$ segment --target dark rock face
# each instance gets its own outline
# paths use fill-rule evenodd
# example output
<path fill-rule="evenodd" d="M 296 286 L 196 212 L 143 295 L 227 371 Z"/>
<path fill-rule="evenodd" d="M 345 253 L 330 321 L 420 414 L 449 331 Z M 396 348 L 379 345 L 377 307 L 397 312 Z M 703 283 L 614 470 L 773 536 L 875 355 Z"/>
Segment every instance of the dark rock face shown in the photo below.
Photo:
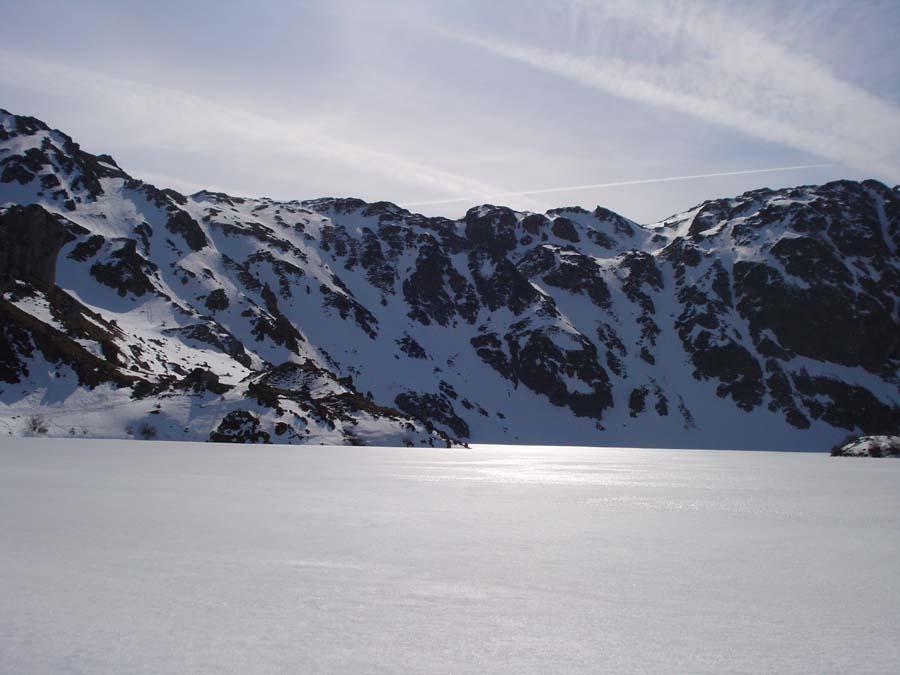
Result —
<path fill-rule="evenodd" d="M 655 403 L 654 407 L 658 416 L 663 417 L 667 416 L 669 412 L 668 400 L 661 388 L 655 381 L 650 381 L 652 383 L 632 389 L 628 401 L 630 417 L 635 418 L 644 413 L 646 409 L 648 397 L 653 394 L 655 398 Z"/>
<path fill-rule="evenodd" d="M 298 354 L 300 350 L 299 344 L 306 341 L 299 331 L 279 309 L 277 299 L 267 284 L 263 286 L 261 294 L 268 311 L 267 315 L 258 315 L 254 323 L 253 333 L 258 341 L 266 337 L 276 344 L 284 346 L 292 352 Z"/>
<path fill-rule="evenodd" d="M 564 250 L 548 245 L 540 245 L 526 253 L 518 264 L 518 269 L 529 278 L 537 277 L 546 284 L 577 294 L 585 293 L 598 308 L 608 309 L 611 295 L 600 268 L 593 259 L 574 250 Z"/>
<path fill-rule="evenodd" d="M 492 259 L 482 252 L 474 251 L 469 256 L 469 271 L 475 283 L 476 289 L 483 305 L 492 312 L 506 307 L 518 316 L 539 299 L 540 295 L 527 279 L 508 258 L 504 257 L 497 260 Z"/>
<path fill-rule="evenodd" d="M 455 436 L 459 438 L 468 438 L 470 433 L 469 426 L 456 413 L 452 404 L 445 395 L 428 393 L 422 394 L 411 392 L 403 392 L 396 397 L 395 402 L 399 409 L 419 419 L 428 424 L 437 424 L 445 426 Z"/>
<path fill-rule="evenodd" d="M 831 378 L 811 377 L 791 364 L 796 357 L 861 368 L 896 382 L 900 353 L 900 320 L 895 306 L 900 296 L 893 233 L 897 232 L 900 220 L 886 208 L 893 202 L 893 193 L 882 185 L 844 181 L 816 188 L 782 191 L 753 191 L 733 200 L 712 201 L 698 210 L 689 227 L 689 241 L 678 237 L 661 254 L 673 268 L 682 310 L 675 325 L 699 377 L 720 380 L 716 393 L 732 396 L 742 409 L 754 409 L 769 396 L 768 410 L 780 411 L 791 426 L 801 429 L 810 428 L 810 419 L 821 419 L 832 425 L 890 431 L 897 408 L 883 403 L 867 389 L 847 385 Z M 698 247 L 711 251 L 729 243 L 756 247 L 762 255 L 733 262 L 731 279 L 720 258 L 703 268 L 706 255 Z M 750 335 L 741 335 L 732 318 L 733 307 L 749 326 Z"/>
<path fill-rule="evenodd" d="M 352 315 L 355 323 L 370 339 L 375 339 L 377 335 L 377 318 L 368 310 L 351 296 L 348 291 L 340 292 L 335 291 L 324 285 L 320 285 L 320 292 L 323 297 L 323 306 L 336 309 L 343 320 Z M 334 280 L 340 282 L 335 276 Z"/>
<path fill-rule="evenodd" d="M 222 394 L 233 388 L 224 384 L 219 381 L 219 376 L 208 370 L 201 368 L 195 368 L 186 376 L 181 380 L 175 383 L 176 388 L 189 390 L 195 393 L 211 392 L 215 394 Z"/>
<path fill-rule="evenodd" d="M 798 403 L 795 397 L 795 392 L 790 379 L 775 359 L 769 359 L 766 363 L 767 376 L 766 383 L 771 399 L 768 408 L 774 412 L 782 410 L 787 422 L 798 429 L 807 429 L 811 426 L 808 417 L 800 411 Z"/>
<path fill-rule="evenodd" d="M 540 236 L 545 233 L 549 223 L 549 219 L 545 216 L 541 214 L 529 214 L 522 219 L 521 226 L 525 232 L 536 237 Z"/>
<path fill-rule="evenodd" d="M 637 321 L 640 328 L 639 346 L 638 356 L 648 364 L 655 365 L 656 361 L 654 353 L 661 330 L 655 319 L 656 309 L 651 293 L 662 291 L 665 286 L 661 272 L 653 256 L 645 252 L 637 251 L 629 251 L 619 256 L 617 274 L 621 281 L 622 290 L 629 301 L 638 307 L 640 311 Z"/>
<path fill-rule="evenodd" d="M 631 417 L 636 417 L 645 410 L 646 400 L 648 392 L 645 386 L 631 390 L 628 403 Z"/>
<path fill-rule="evenodd" d="M 598 362 L 596 349 L 592 343 L 581 335 L 571 349 L 560 348 L 551 338 L 553 331 L 531 330 L 525 325 L 520 325 L 501 339 L 491 332 L 472 339 L 471 344 L 481 359 L 504 377 L 512 381 L 517 387 L 519 383 L 538 393 L 545 395 L 553 405 L 568 407 L 576 416 L 601 418 L 603 411 L 612 405 L 608 375 Z M 582 386 L 573 392 L 566 383 L 567 379 L 578 379 Z"/>
<path fill-rule="evenodd" d="M 229 309 L 230 303 L 224 289 L 216 289 L 208 294 L 204 303 L 207 309 L 213 312 Z"/>
<path fill-rule="evenodd" d="M 177 328 L 162 330 L 165 335 L 176 335 L 187 341 L 209 346 L 228 355 L 236 361 L 246 367 L 250 367 L 252 360 L 242 343 L 230 333 L 218 324 L 210 323 L 206 324 L 195 324 Z"/>
<path fill-rule="evenodd" d="M 834 426 L 850 430 L 859 427 L 865 434 L 896 434 L 900 426 L 900 410 L 887 406 L 866 389 L 848 384 L 832 378 L 822 377 L 812 377 L 802 373 L 794 376 L 794 383 L 813 419 L 821 419 Z"/>
<path fill-rule="evenodd" d="M 850 366 L 861 366 L 872 372 L 878 372 L 886 364 L 900 360 L 900 321 L 884 293 L 876 290 L 875 294 L 855 292 L 846 286 L 835 287 L 830 284 L 811 284 L 806 288 L 788 282 L 777 270 L 762 263 L 738 262 L 734 268 L 737 307 L 741 315 L 748 320 L 755 337 L 767 329 L 773 333 L 781 347 L 791 352 L 814 359 Z M 806 273 L 810 277 L 828 272 Z"/>
<path fill-rule="evenodd" d="M 761 403 L 764 391 L 761 368 L 758 363 L 747 349 L 732 341 L 722 345 L 710 345 L 712 339 L 710 332 L 701 332 L 696 342 L 697 350 L 692 358 L 700 377 L 711 377 L 721 382 L 717 389 L 717 393 L 720 397 L 731 396 L 741 409 L 752 410 Z"/>
<path fill-rule="evenodd" d="M 70 258 L 79 262 L 84 262 L 90 258 L 95 257 L 103 247 L 106 242 L 105 238 L 101 235 L 93 235 L 86 240 L 78 243 L 69 255 Z"/>
<path fill-rule="evenodd" d="M 554 235 L 559 238 L 572 243 L 578 243 L 580 240 L 578 233 L 572 221 L 564 217 L 559 217 L 553 220 L 551 229 Z"/>
<path fill-rule="evenodd" d="M 52 286 L 55 282 L 57 257 L 63 245 L 72 239 L 73 235 L 60 220 L 38 205 L 12 206 L 0 215 L 0 278 L 25 280 L 45 287 Z"/>
<path fill-rule="evenodd" d="M 623 378 L 627 376 L 627 371 L 623 362 L 628 356 L 628 351 L 612 326 L 604 322 L 599 322 L 596 332 L 598 344 L 606 348 L 605 357 L 608 368 L 617 376 Z"/>
<path fill-rule="evenodd" d="M 884 435 L 872 435 L 855 438 L 851 437 L 844 442 L 833 447 L 831 451 L 831 456 L 842 457 L 872 457 L 876 458 L 891 457 L 900 457 L 900 436 Z"/>
<path fill-rule="evenodd" d="M 382 248 L 379 235 L 367 228 L 364 232 L 359 261 L 361 266 L 367 271 L 367 280 L 374 286 L 387 294 L 394 294 L 398 272 Z M 389 240 L 388 243 L 390 255 L 395 256 L 403 246 L 396 240 Z M 389 231 L 393 234 L 397 232 L 398 228 L 389 229 L 382 226 L 379 230 L 385 236 Z"/>
<path fill-rule="evenodd" d="M 301 439 L 303 433 L 308 433 L 310 422 L 335 430 L 338 426 L 343 426 L 344 440 L 352 445 L 362 445 L 365 441 L 352 431 L 360 416 L 364 415 L 381 422 L 387 421 L 399 425 L 412 439 L 418 432 L 414 424 L 399 410 L 379 405 L 359 393 L 348 378 L 339 378 L 332 372 L 318 366 L 309 359 L 301 363 L 288 362 L 272 368 L 251 383 L 247 390 L 247 396 L 254 399 L 258 405 L 273 409 L 277 416 L 293 420 L 289 422 L 280 422 L 274 426 L 276 435 L 281 436 L 288 432 Z M 451 446 L 451 438 L 442 432 L 435 432 L 428 440 L 428 446 Z M 298 422 L 296 413 L 292 416 L 287 414 L 288 402 L 299 405 L 305 417 L 299 421 L 299 430 L 294 427 Z"/>
<path fill-rule="evenodd" d="M 661 290 L 664 284 L 661 272 L 653 256 L 645 252 L 631 251 L 621 256 L 621 267 L 625 274 L 623 289 L 629 296 L 639 301 L 648 302 L 641 294 L 644 289 L 655 290 Z"/>
<path fill-rule="evenodd" d="M 208 438 L 211 442 L 226 443 L 270 443 L 270 434 L 260 429 L 260 422 L 258 417 L 249 411 L 241 410 L 236 410 L 227 414 Z"/>
<path fill-rule="evenodd" d="M 547 396 L 553 405 L 569 407 L 576 416 L 600 419 L 604 410 L 612 405 L 608 376 L 598 362 L 596 348 L 583 336 L 578 348 L 564 349 L 555 344 L 547 334 L 533 331 L 519 350 L 512 348 L 517 342 L 509 342 L 513 353 L 513 372 L 516 379 L 531 389 Z M 590 391 L 571 391 L 562 378 L 574 378 L 584 383 Z"/>
<path fill-rule="evenodd" d="M 762 369 L 750 351 L 736 339 L 727 317 L 733 306 L 728 274 L 717 260 L 699 277 L 700 283 L 685 283 L 685 266 L 696 267 L 700 263 L 699 254 L 688 244 L 673 248 L 669 258 L 675 265 L 675 278 L 679 288 L 677 297 L 682 309 L 675 323 L 680 339 L 694 366 L 694 378 L 719 380 L 716 392 L 719 397 L 730 396 L 741 409 L 749 411 L 760 405 L 765 392 Z"/>
<path fill-rule="evenodd" d="M 428 357 L 427 353 L 421 345 L 408 335 L 397 341 L 400 350 L 406 354 L 411 358 L 418 359 L 425 359 Z"/>
<path fill-rule="evenodd" d="M 726 206 L 720 202 L 708 202 L 700 208 L 694 217 L 688 232 L 689 237 L 693 239 L 701 238 L 708 231 L 713 230 L 725 220 L 726 220 L 729 214 Z"/>
<path fill-rule="evenodd" d="M 136 250 L 136 240 L 124 239 L 111 242 L 119 247 L 111 251 L 104 261 L 94 263 L 90 269 L 91 276 L 101 283 L 116 290 L 120 296 L 124 297 L 129 293 L 139 296 L 156 291 L 155 287 L 151 279 L 151 275 L 155 275 L 157 269 L 155 264 L 144 259 Z"/>
<path fill-rule="evenodd" d="M 446 326 L 457 316 L 470 323 L 474 321 L 477 313 L 478 303 L 472 288 L 455 268 L 450 259 L 433 239 L 420 248 L 414 271 L 403 284 L 403 296 L 410 308 L 409 317 L 425 325 L 429 325 L 433 321 L 439 325 Z"/>
<path fill-rule="evenodd" d="M 811 285 L 842 285 L 852 283 L 852 275 L 841 260 L 840 253 L 826 241 L 804 237 L 791 237 L 779 239 L 770 250 L 788 273 L 797 277 Z"/>
<path fill-rule="evenodd" d="M 517 218 L 513 211 L 504 207 L 485 206 L 470 209 L 464 218 L 466 238 L 474 248 L 483 250 L 494 258 L 500 258 L 515 248 L 517 242 L 516 233 Z"/>
<path fill-rule="evenodd" d="M 61 185 L 59 176 L 44 171 L 61 172 L 71 177 L 66 181 L 70 189 L 84 194 L 87 199 L 95 200 L 104 194 L 100 181 L 101 178 L 129 178 L 107 154 L 100 157 L 85 152 L 69 137 L 57 131 L 52 131 L 42 122 L 19 116 L 11 116 L 6 110 L 0 110 L 0 115 L 6 119 L 0 141 L 5 141 L 16 137 L 31 136 L 40 138 L 39 147 L 30 147 L 20 154 L 12 153 L 0 160 L 0 183 L 16 183 L 26 185 L 36 180 L 40 174 L 40 185 L 47 190 Z M 62 188 L 52 194 L 60 199 L 68 210 L 74 210 L 76 202 L 68 197 L 69 192 Z"/>
<path fill-rule="evenodd" d="M 602 207 L 598 206 L 593 212 L 595 219 L 607 227 L 611 225 L 614 232 L 619 235 L 630 238 L 636 234 L 632 223 L 620 215 Z"/>
<path fill-rule="evenodd" d="M 0 299 L 0 365 L 0 380 L 14 385 L 30 375 L 28 363 L 37 351 L 49 362 L 69 366 L 77 374 L 79 385 L 93 389 L 97 385 L 108 382 L 120 388 L 136 382 L 137 378 L 121 373 L 111 355 L 101 358 L 93 354 L 67 334 L 33 317 L 6 300 Z"/>
<path fill-rule="evenodd" d="M 177 210 L 170 214 L 167 220 L 166 227 L 170 232 L 181 236 L 193 251 L 199 251 L 208 245 L 208 240 L 197 222 L 184 211 Z"/>

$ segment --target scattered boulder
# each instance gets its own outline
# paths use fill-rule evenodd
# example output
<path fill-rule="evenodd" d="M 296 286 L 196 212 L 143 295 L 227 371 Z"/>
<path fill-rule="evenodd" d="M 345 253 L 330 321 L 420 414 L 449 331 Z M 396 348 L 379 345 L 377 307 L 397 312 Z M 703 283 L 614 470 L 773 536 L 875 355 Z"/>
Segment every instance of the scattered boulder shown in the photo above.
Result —
<path fill-rule="evenodd" d="M 900 458 L 900 436 L 864 436 L 850 439 L 841 444 L 835 446 L 831 451 L 831 456 L 856 457 L 893 457 Z"/>
<path fill-rule="evenodd" d="M 230 412 L 221 420 L 219 424 L 209 437 L 209 441 L 220 443 L 269 443 L 271 437 L 269 433 L 261 429 L 259 417 L 246 410 L 235 410 Z"/>

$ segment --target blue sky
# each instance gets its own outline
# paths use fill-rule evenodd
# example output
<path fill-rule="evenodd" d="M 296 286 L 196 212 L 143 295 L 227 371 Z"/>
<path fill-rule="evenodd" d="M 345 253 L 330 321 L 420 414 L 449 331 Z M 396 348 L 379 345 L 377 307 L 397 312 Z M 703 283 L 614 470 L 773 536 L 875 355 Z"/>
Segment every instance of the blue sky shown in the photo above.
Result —
<path fill-rule="evenodd" d="M 300 199 L 331 195 L 391 200 L 425 213 L 458 216 L 472 205 L 488 201 L 536 211 L 560 205 L 607 206 L 641 222 L 655 221 L 710 197 L 733 195 L 749 189 L 869 177 L 897 184 L 900 173 L 900 2 L 721 2 L 553 0 L 343 0 L 295 2 L 84 2 L 0 2 L 0 108 L 37 116 L 74 136 L 89 152 L 109 152 L 132 175 L 189 193 L 204 186 L 237 194 Z"/>

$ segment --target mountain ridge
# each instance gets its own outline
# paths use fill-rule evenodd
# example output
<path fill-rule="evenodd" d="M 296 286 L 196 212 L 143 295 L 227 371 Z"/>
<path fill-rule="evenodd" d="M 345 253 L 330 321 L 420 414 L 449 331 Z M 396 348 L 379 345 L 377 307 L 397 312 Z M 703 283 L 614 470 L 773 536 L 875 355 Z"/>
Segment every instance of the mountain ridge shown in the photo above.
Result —
<path fill-rule="evenodd" d="M 434 445 L 460 441 L 564 444 L 826 449 L 851 432 L 895 434 L 900 426 L 900 261 L 900 189 L 872 181 L 754 190 L 734 198 L 711 200 L 646 227 L 603 208 L 560 207 L 537 215 L 490 204 L 471 208 L 461 220 L 423 216 L 389 203 L 337 197 L 285 202 L 206 191 L 185 195 L 131 178 L 110 156 L 85 153 L 71 138 L 40 121 L 1 111 L 0 116 L 0 309 L 0 420 L 10 433 L 22 433 L 35 415 L 54 420 L 50 433 L 112 436 L 145 435 L 170 439 Z"/>

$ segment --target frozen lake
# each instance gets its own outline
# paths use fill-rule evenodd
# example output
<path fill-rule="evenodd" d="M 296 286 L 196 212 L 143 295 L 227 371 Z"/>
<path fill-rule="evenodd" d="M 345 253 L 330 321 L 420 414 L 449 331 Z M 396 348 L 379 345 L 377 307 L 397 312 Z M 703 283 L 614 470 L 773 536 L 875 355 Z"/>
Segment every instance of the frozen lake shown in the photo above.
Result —
<path fill-rule="evenodd" d="M 900 460 L 833 458 L 821 454 L 507 447 L 454 450 L 232 446 L 104 441 L 0 439 L 0 673 L 598 672 L 900 672 Z"/>

